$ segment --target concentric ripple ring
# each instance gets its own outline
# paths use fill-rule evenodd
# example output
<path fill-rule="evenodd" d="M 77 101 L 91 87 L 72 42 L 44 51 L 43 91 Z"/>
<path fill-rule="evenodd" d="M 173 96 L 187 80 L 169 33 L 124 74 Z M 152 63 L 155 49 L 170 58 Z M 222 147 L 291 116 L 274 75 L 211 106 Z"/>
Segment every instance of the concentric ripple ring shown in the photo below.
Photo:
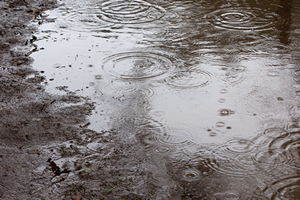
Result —
<path fill-rule="evenodd" d="M 211 23 L 217 27 L 221 28 L 239 30 L 249 31 L 252 30 L 265 30 L 274 27 L 275 24 L 281 23 L 282 20 L 280 18 L 276 13 L 263 11 L 259 9 L 244 10 L 225 8 L 224 9 L 220 9 L 215 11 L 211 13 L 207 16 Z"/>
<path fill-rule="evenodd" d="M 164 16 L 165 11 L 164 9 L 160 7 L 143 1 L 137 0 L 131 0 L 127 1 L 108 1 L 102 4 L 100 10 L 101 8 L 102 13 L 98 17 L 102 19 L 104 21 L 115 23 L 128 24 L 134 24 L 145 23 L 157 20 Z"/>
<path fill-rule="evenodd" d="M 103 61 L 102 68 L 105 71 L 110 75 L 118 78 L 129 79 L 142 79 L 160 76 L 170 71 L 174 67 L 171 61 L 167 58 L 161 55 L 155 53 L 143 52 L 127 52 L 113 55 L 108 57 Z"/>
<path fill-rule="evenodd" d="M 209 84 L 212 75 L 208 72 L 201 70 L 195 70 L 193 71 L 181 71 L 176 73 L 171 76 L 166 78 L 165 81 L 167 84 L 173 86 L 183 88 L 202 87 L 203 87 Z"/>

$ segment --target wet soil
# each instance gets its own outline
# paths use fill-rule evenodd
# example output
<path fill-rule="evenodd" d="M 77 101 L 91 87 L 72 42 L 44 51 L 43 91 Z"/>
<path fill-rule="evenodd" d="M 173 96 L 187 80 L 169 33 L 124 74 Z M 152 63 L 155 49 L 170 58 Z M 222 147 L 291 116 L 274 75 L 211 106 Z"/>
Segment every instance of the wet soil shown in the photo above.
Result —
<path fill-rule="evenodd" d="M 209 199 L 213 200 L 230 199 L 299 199 L 300 178 L 299 147 L 300 136 L 299 75 L 299 3 L 291 0 L 239 1 L 151 1 L 133 0 L 129 1 L 21 0 L 2 0 L 0 4 L 0 193 L 0 199 Z"/>
<path fill-rule="evenodd" d="M 0 88 L 0 199 L 117 199 L 144 199 L 158 193 L 157 186 L 151 185 L 147 187 L 141 187 L 146 184 L 147 168 L 141 167 L 147 165 L 148 159 L 137 145 L 133 145 L 134 141 L 125 142 L 112 130 L 108 130 L 98 133 L 88 129 L 89 124 L 86 119 L 95 106 L 89 99 L 78 96 L 70 91 L 65 95 L 52 95 L 46 92 L 44 87 L 40 84 L 44 79 L 43 74 L 34 70 L 31 66 L 33 60 L 28 56 L 37 49 L 33 42 L 36 40 L 35 33 L 39 24 L 43 23 L 44 18 L 43 11 L 56 7 L 58 2 L 47 0 L 14 0 L 10 1 L 6 0 L 0 2 Z M 85 144 L 83 138 L 96 137 L 104 144 L 100 155 L 93 159 L 94 154 L 79 149 Z M 54 159 L 60 157 L 69 160 L 59 163 Z M 77 157 L 76 164 L 67 158 L 71 157 Z M 145 196 L 137 195 L 136 191 L 146 194 Z M 167 198 L 166 193 L 158 196 Z M 82 159 L 90 155 L 89 159 Z"/>

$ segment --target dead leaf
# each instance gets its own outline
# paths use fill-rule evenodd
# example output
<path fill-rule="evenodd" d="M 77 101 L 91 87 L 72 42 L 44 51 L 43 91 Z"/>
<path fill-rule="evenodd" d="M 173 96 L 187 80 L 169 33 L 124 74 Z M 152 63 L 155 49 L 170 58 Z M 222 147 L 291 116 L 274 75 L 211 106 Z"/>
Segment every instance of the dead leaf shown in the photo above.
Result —
<path fill-rule="evenodd" d="M 35 150 L 31 150 L 34 152 L 41 152 L 37 149 L 33 149 Z"/>
<path fill-rule="evenodd" d="M 25 5 L 29 5 L 29 3 L 24 0 L 22 0 Z"/>
<path fill-rule="evenodd" d="M 18 66 L 22 64 L 24 63 L 20 61 L 17 62 L 13 63 L 11 63 L 13 64 L 11 65 Z"/>
<path fill-rule="evenodd" d="M 82 200 L 82 196 L 79 194 L 77 194 L 75 198 L 75 200 Z"/>

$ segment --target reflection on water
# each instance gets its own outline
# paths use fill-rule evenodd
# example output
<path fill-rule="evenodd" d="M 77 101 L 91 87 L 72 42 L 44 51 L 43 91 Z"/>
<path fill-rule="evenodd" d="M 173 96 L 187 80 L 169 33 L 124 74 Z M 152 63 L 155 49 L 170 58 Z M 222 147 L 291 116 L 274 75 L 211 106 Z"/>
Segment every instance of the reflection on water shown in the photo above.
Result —
<path fill-rule="evenodd" d="M 97 105 L 94 113 L 90 118 L 91 128 L 99 132 L 113 129 L 124 142 L 143 146 L 146 153 L 161 160 L 152 162 L 158 167 L 167 171 L 160 179 L 159 171 L 151 170 L 157 177 L 150 180 L 157 185 L 164 185 L 159 193 L 169 191 L 166 179 L 174 180 L 180 189 L 180 198 L 189 199 L 300 199 L 300 177 L 298 173 L 300 165 L 300 111 L 299 102 L 300 84 L 299 30 L 300 4 L 292 0 L 272 0 L 254 1 L 250 0 L 214 1 L 183 1 L 145 0 L 75 1 L 63 0 L 65 4 L 54 10 L 49 12 L 48 20 L 40 28 L 39 40 L 35 43 L 42 49 L 32 55 L 35 60 L 34 67 L 39 70 L 45 72 L 47 89 L 54 93 L 63 93 L 62 88 L 90 97 Z M 84 149 L 99 156 L 99 150 L 110 147 L 95 136 L 86 136 Z"/>

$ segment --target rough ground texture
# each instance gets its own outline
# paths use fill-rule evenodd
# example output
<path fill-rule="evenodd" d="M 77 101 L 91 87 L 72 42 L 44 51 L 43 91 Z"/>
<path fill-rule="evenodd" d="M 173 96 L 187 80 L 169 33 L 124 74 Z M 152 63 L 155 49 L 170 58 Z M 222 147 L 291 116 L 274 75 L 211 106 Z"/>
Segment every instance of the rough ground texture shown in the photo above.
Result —
<path fill-rule="evenodd" d="M 43 74 L 34 70 L 30 65 L 33 62 L 29 55 L 38 49 L 34 43 L 36 39 L 34 34 L 39 24 L 43 23 L 44 17 L 42 11 L 56 7 L 58 2 L 51 0 L 5 0 L 0 2 L 0 138 L 0 199 L 82 199 L 185 199 L 198 198 L 205 199 L 205 192 L 199 194 L 192 191 L 192 187 L 177 187 L 175 181 L 169 178 L 171 174 L 165 169 L 166 164 L 162 163 L 161 158 L 148 153 L 139 145 L 137 139 L 125 137 L 126 133 L 118 132 L 118 130 L 108 130 L 98 133 L 88 129 L 87 117 L 93 109 L 94 105 L 88 98 L 80 97 L 71 92 L 63 96 L 55 96 L 47 93 L 41 83 L 44 79 Z M 93 148 L 88 148 L 92 141 L 94 141 Z"/>

